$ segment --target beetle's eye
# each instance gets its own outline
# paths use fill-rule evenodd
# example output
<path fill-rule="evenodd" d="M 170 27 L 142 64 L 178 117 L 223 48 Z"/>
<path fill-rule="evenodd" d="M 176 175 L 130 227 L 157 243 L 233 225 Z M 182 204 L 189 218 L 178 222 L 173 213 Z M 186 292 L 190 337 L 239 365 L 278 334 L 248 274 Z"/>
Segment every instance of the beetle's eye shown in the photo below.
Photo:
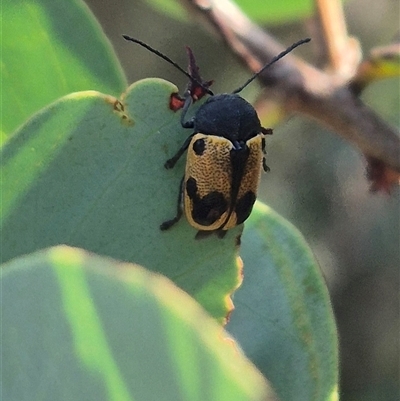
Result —
<path fill-rule="evenodd" d="M 196 155 L 200 156 L 204 153 L 205 147 L 205 143 L 204 139 L 197 139 L 193 144 L 193 151 L 194 151 Z"/>

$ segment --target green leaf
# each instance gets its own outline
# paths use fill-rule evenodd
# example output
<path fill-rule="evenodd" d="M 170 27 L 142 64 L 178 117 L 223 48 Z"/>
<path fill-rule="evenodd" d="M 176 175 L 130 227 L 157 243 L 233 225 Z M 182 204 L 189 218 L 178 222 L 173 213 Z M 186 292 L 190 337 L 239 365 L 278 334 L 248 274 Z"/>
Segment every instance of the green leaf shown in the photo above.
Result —
<path fill-rule="evenodd" d="M 242 240 L 241 255 L 243 259 L 245 277 L 242 285 L 234 295 L 235 309 L 226 328 L 238 341 L 245 353 L 268 378 L 282 401 L 307 401 L 338 400 L 338 354 L 337 334 L 331 306 L 326 287 L 319 268 L 303 238 L 296 229 L 267 207 L 258 203 L 246 225 Z"/>
<path fill-rule="evenodd" d="M 163 165 L 180 147 L 190 132 L 180 126 L 180 112 L 174 113 L 169 106 L 171 93 L 178 91 L 174 85 L 160 79 L 147 79 L 130 86 L 121 104 L 117 99 L 94 92 L 80 92 L 63 98 L 36 115 L 9 140 L 2 150 L 2 205 L 3 261 L 56 244 L 67 244 L 125 261 L 136 262 L 154 271 L 161 272 L 194 297 L 216 318 L 222 321 L 232 307 L 228 296 L 240 283 L 236 238 L 241 232 L 241 226 L 229 231 L 223 241 L 214 236 L 201 240 L 194 240 L 196 231 L 183 219 L 168 232 L 160 232 L 159 224 L 175 216 L 179 189 L 185 161 L 184 156 L 173 170 L 166 170 Z"/>
<path fill-rule="evenodd" d="M 72 92 L 90 89 L 97 90 L 116 95 L 126 88 L 126 80 L 111 46 L 94 17 L 82 1 L 76 0 L 63 1 L 45 0 L 21 0 L 2 2 L 2 52 L 1 56 L 2 98 L 1 110 L 2 120 L 2 135 L 4 139 L 33 113 L 60 97 Z"/>
<path fill-rule="evenodd" d="M 187 14 L 185 8 L 178 1 L 174 0 L 146 0 L 148 4 L 156 10 L 170 17 L 178 20 L 183 21 L 187 20 Z"/>
<path fill-rule="evenodd" d="M 314 10 L 314 2 L 311 0 L 283 0 L 279 1 L 251 0 L 236 0 L 235 2 L 248 17 L 258 22 L 273 24 L 284 23 L 299 20 L 310 16 Z M 157 10 L 164 13 L 169 16 L 181 20 L 185 20 L 187 13 L 177 0 L 147 0 L 148 4 Z"/>
<path fill-rule="evenodd" d="M 302 19 L 310 16 L 314 10 L 314 2 L 311 0 L 286 0 L 276 1 L 254 0 L 235 0 L 235 2 L 243 11 L 248 17 L 256 21 L 266 23 L 285 23 Z"/>
<path fill-rule="evenodd" d="M 198 400 L 217 401 L 274 400 L 272 393 L 262 375 L 226 339 L 221 327 L 208 317 L 194 301 L 165 278 L 151 273 L 138 266 L 124 264 L 89 254 L 81 250 L 67 247 L 57 247 L 13 260 L 5 265 L 1 272 L 2 310 L 2 398 L 9 401 L 42 400 L 111 400 L 115 401 L 144 400 Z"/>
<path fill-rule="evenodd" d="M 213 317 L 222 322 L 231 308 L 229 296 L 240 283 L 240 265 L 237 261 L 237 241 L 242 227 L 229 230 L 224 240 L 212 236 L 199 241 L 194 239 L 195 231 L 184 218 L 168 232 L 159 231 L 160 223 L 174 216 L 180 181 L 185 162 L 183 157 L 174 169 L 166 171 L 162 165 L 182 144 L 189 132 L 180 126 L 180 113 L 175 113 L 169 108 L 171 94 L 178 90 L 174 85 L 160 79 L 147 79 L 136 83 L 129 88 L 122 101 L 96 92 L 76 93 L 61 99 L 36 115 L 9 140 L 2 152 L 2 258 L 7 260 L 48 246 L 65 243 L 125 261 L 137 262 L 168 277 L 202 304 Z M 256 330 L 249 334 L 249 340 L 262 334 L 274 344 L 268 350 L 276 370 L 262 370 L 271 375 L 278 390 L 292 394 L 304 383 L 309 394 L 324 396 L 326 387 L 333 392 L 337 373 L 335 333 L 329 302 L 320 276 L 309 254 L 292 230 L 288 230 L 285 222 L 273 215 L 263 213 L 250 219 L 242 242 L 247 284 L 256 271 L 266 272 L 272 259 L 275 267 L 274 274 L 284 273 L 290 278 L 285 281 L 267 275 L 263 280 L 257 278 L 258 288 L 252 290 L 249 298 L 266 294 L 273 298 L 263 300 L 267 308 L 240 318 L 246 327 Z M 255 322 L 264 325 L 274 303 L 290 334 L 286 338 L 272 323 L 268 329 L 256 327 Z M 311 289 L 316 287 L 320 292 L 305 294 L 302 285 L 308 282 L 300 274 L 308 275 Z M 234 332 L 255 362 L 260 364 L 252 348 L 247 349 L 246 341 Z M 315 329 L 318 340 L 304 344 L 304 340 L 311 331 Z M 232 322 L 240 311 L 240 291 L 235 301 L 239 308 L 232 316 Z M 319 371 L 307 370 L 306 361 L 318 367 Z M 299 367 L 304 370 L 293 380 L 292 373 Z M 279 360 L 283 346 L 287 353 L 285 360 Z M 325 336 L 325 348 L 319 346 L 319 339 Z M 331 363 L 329 369 L 321 362 L 321 358 Z M 289 374 L 285 373 L 286 366 L 290 366 Z M 268 337 L 271 332 L 279 338 Z M 301 298 L 315 296 L 315 300 Z M 306 323 L 296 326 L 304 318 Z"/>

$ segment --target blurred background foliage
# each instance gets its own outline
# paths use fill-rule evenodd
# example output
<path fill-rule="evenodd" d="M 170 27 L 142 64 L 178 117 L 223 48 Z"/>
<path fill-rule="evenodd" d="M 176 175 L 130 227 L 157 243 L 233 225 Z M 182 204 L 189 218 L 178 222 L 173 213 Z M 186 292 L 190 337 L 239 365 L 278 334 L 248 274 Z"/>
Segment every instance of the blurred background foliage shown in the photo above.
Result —
<path fill-rule="evenodd" d="M 343 401 L 364 400 L 399 400 L 399 271 L 400 261 L 399 226 L 399 189 L 395 190 L 390 196 L 370 193 L 365 176 L 365 160 L 357 150 L 336 135 L 302 116 L 294 116 L 274 128 L 274 136 L 268 139 L 268 164 L 272 171 L 263 177 L 259 198 L 299 228 L 311 246 L 327 280 L 334 306 L 340 335 L 341 373 L 341 397 Z M 99 21 L 116 50 L 130 82 L 147 77 L 162 77 L 175 83 L 183 91 L 187 78 L 153 55 L 124 41 L 120 34 L 128 34 L 145 41 L 168 55 L 182 66 L 186 65 L 185 45 L 190 45 L 194 51 L 204 79 L 215 79 L 213 90 L 218 93 L 230 91 L 240 85 L 250 74 L 214 34 L 190 19 L 177 19 L 154 9 L 144 1 L 123 0 L 116 2 L 101 0 L 85 0 Z M 365 55 L 372 48 L 390 43 L 395 35 L 399 19 L 399 3 L 394 0 L 350 0 L 344 4 L 349 33 L 359 39 Z M 391 124 L 399 126 L 399 81 L 394 79 L 374 83 L 364 91 L 361 98 Z M 267 28 L 285 45 L 308 35 L 304 21 L 294 22 L 271 24 Z M 250 102 L 255 99 L 258 89 L 256 83 L 243 93 Z M 312 45 L 296 52 L 312 62 Z"/>

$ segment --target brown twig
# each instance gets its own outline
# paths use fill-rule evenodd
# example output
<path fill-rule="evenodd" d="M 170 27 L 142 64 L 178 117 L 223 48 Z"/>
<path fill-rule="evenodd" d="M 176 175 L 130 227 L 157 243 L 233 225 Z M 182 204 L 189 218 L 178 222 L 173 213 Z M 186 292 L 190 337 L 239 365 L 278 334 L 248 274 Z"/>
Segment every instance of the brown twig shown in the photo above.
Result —
<path fill-rule="evenodd" d="M 325 60 L 325 66 L 330 73 L 341 76 L 344 82 L 352 78 L 356 71 L 361 58 L 361 51 L 359 43 L 356 39 L 348 37 L 342 2 L 339 0 L 315 0 L 316 12 L 314 19 L 318 28 L 316 33 L 317 41 L 321 48 L 321 53 Z"/>
<path fill-rule="evenodd" d="M 268 90 L 269 95 L 280 101 L 288 112 L 299 112 L 307 115 L 315 119 L 357 146 L 365 155 L 380 160 L 400 173 L 400 140 L 396 131 L 380 118 L 376 113 L 361 102 L 352 92 L 342 74 L 324 72 L 293 56 L 289 55 L 259 76 L 260 80 Z M 232 3 L 228 0 L 185 0 L 186 5 L 192 7 L 194 11 L 204 17 L 217 31 L 233 51 L 252 71 L 256 71 L 278 53 L 283 50 L 282 46 L 266 32 L 253 23 Z M 330 62 L 338 52 L 342 53 L 343 49 L 337 50 L 332 46 Z M 335 68 L 343 71 L 343 57 Z M 349 73 L 345 73 L 346 79 L 349 78 Z"/>

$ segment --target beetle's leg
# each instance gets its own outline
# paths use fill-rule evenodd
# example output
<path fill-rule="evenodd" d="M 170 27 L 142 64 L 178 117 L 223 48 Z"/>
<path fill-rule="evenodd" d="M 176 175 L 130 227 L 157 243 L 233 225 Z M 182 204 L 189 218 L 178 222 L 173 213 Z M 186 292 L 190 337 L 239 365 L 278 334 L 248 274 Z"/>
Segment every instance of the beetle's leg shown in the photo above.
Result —
<path fill-rule="evenodd" d="M 267 128 L 261 127 L 261 132 L 265 135 L 271 135 L 273 134 L 273 130 L 271 128 Z"/>
<path fill-rule="evenodd" d="M 219 230 L 215 233 L 217 234 L 218 238 L 223 239 L 227 233 L 227 230 Z"/>
<path fill-rule="evenodd" d="M 179 186 L 179 190 L 177 206 L 177 211 L 176 215 L 173 219 L 165 221 L 160 225 L 160 229 L 163 231 L 167 230 L 170 228 L 179 221 L 182 216 L 183 212 L 182 202 L 183 190 L 184 177 L 183 177 Z"/>
<path fill-rule="evenodd" d="M 179 159 L 187 149 L 194 134 L 194 133 L 187 138 L 181 147 L 175 155 L 171 158 L 167 160 L 164 164 L 165 168 L 169 169 L 173 168 Z M 181 117 L 181 124 L 183 128 L 193 128 L 194 124 L 194 118 L 187 121 L 184 121 L 186 114 L 188 109 L 192 103 L 192 99 L 189 93 L 185 93 L 185 101 L 182 112 Z"/>
<path fill-rule="evenodd" d="M 166 169 L 170 169 L 173 168 L 179 159 L 181 157 L 188 147 L 194 135 L 194 133 L 187 138 L 181 147 L 178 151 L 173 157 L 169 159 L 165 162 L 164 166 Z"/>
<path fill-rule="evenodd" d="M 265 146 L 266 146 L 265 139 L 263 136 L 262 141 L 262 146 L 263 158 L 262 162 L 263 168 L 265 172 L 269 172 L 270 170 L 266 163 L 266 156 L 265 158 L 266 153 Z M 262 128 L 263 135 L 272 134 L 272 129 L 268 129 Z"/>
<path fill-rule="evenodd" d="M 181 124 L 183 128 L 193 128 L 194 126 L 194 117 L 193 117 L 189 120 L 185 121 L 186 114 L 188 110 L 192 103 L 192 98 L 189 92 L 186 92 L 184 96 L 185 100 L 181 115 Z"/>
<path fill-rule="evenodd" d="M 195 238 L 197 240 L 199 240 L 207 238 L 214 233 L 213 232 L 213 231 L 200 230 L 196 233 Z"/>
<path fill-rule="evenodd" d="M 263 159 L 262 164 L 263 162 L 263 168 L 264 172 L 269 172 L 270 170 L 269 166 L 266 164 L 266 159 L 264 155 Z"/>
<path fill-rule="evenodd" d="M 222 239 L 223 238 L 224 238 L 227 233 L 227 231 L 225 230 L 215 230 L 213 231 L 199 230 L 196 235 L 194 239 L 199 240 L 207 238 L 211 235 L 216 234 L 218 238 Z"/>

